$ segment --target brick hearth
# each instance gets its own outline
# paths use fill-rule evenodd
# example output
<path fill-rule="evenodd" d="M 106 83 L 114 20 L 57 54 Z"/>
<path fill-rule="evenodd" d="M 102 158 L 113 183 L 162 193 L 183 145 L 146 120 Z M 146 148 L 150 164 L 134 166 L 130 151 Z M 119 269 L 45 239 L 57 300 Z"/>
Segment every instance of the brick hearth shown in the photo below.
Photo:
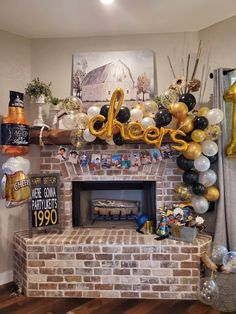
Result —
<path fill-rule="evenodd" d="M 162 241 L 156 241 L 152 235 L 142 235 L 132 230 L 87 229 L 79 228 L 59 234 L 54 233 L 38 235 L 30 239 L 27 232 L 19 232 L 15 235 L 14 244 L 14 275 L 15 281 L 22 285 L 27 296 L 64 297 L 118 298 L 150 298 L 183 299 L 196 299 L 196 292 L 200 276 L 200 254 L 205 251 L 209 251 L 211 243 L 211 237 L 204 235 L 199 236 L 192 244 L 166 239 Z"/>

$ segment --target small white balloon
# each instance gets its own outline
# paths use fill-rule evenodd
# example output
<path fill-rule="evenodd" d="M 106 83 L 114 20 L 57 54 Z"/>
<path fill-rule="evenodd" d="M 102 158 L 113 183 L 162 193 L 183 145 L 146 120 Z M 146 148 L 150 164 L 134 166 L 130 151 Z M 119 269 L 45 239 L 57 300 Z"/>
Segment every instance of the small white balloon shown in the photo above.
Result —
<path fill-rule="evenodd" d="M 141 109 L 137 109 L 135 108 L 131 110 L 130 113 L 130 120 L 131 122 L 135 121 L 134 122 L 136 121 L 141 122 L 143 118 L 143 113 Z"/>
<path fill-rule="evenodd" d="M 72 129 L 76 128 L 77 124 L 76 119 L 76 114 L 75 116 L 74 112 L 69 112 L 69 113 L 63 116 L 62 119 L 62 123 L 64 127 L 64 128 L 68 129 Z"/>
<path fill-rule="evenodd" d="M 196 158 L 194 161 L 194 168 L 199 171 L 202 172 L 203 172 L 207 171 L 210 167 L 210 160 L 206 157 L 202 155 L 199 156 L 201 157 Z"/>
<path fill-rule="evenodd" d="M 215 184 L 216 180 L 217 180 L 217 176 L 215 172 L 211 169 L 210 169 L 205 172 L 200 173 L 199 178 L 199 183 L 203 184 L 205 187 L 209 187 Z"/>
<path fill-rule="evenodd" d="M 206 213 L 209 207 L 209 204 L 207 200 L 202 196 L 193 196 L 192 199 L 192 205 L 194 209 L 195 212 L 199 214 L 203 214 Z"/>
<path fill-rule="evenodd" d="M 105 140 L 107 144 L 111 145 L 115 145 L 115 144 L 112 137 L 108 137 L 110 138 L 106 138 Z"/>
<path fill-rule="evenodd" d="M 90 133 L 89 128 L 86 128 L 83 133 L 83 137 L 86 142 L 93 142 L 96 138 L 95 136 Z"/>
<path fill-rule="evenodd" d="M 211 156 L 213 156 L 217 154 L 218 150 L 218 146 L 214 141 L 210 140 L 206 140 L 201 143 L 202 149 L 203 154 L 210 157 Z"/>
<path fill-rule="evenodd" d="M 100 108 L 99 108 L 96 106 L 92 106 L 88 108 L 87 114 L 90 119 L 99 114 L 100 112 Z"/>
<path fill-rule="evenodd" d="M 149 117 L 146 117 L 142 119 L 141 123 L 142 125 L 145 129 L 150 126 L 155 126 L 155 120 L 153 118 Z"/>
<path fill-rule="evenodd" d="M 212 109 L 207 113 L 206 117 L 208 120 L 209 124 L 216 124 L 220 123 L 223 119 L 224 118 L 224 114 L 222 110 L 215 108 L 216 109 Z"/>

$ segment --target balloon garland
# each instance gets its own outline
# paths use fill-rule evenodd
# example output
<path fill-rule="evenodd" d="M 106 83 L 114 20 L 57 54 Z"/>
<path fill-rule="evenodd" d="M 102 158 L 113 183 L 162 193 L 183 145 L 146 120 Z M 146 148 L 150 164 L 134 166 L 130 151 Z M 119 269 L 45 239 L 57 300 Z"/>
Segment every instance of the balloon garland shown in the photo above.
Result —
<path fill-rule="evenodd" d="M 186 185 L 181 185 L 176 188 L 177 193 L 182 192 L 185 201 L 189 201 L 190 196 L 183 191 L 190 188 L 192 192 L 191 202 L 195 212 L 199 214 L 203 214 L 207 212 L 209 207 L 210 202 L 214 202 L 218 200 L 220 196 L 219 190 L 215 185 L 217 178 L 215 171 L 210 168 L 213 163 L 217 161 L 218 157 L 218 144 L 215 142 L 221 133 L 220 128 L 218 124 L 223 120 L 223 112 L 219 109 L 210 109 L 206 107 L 201 107 L 196 116 L 188 114 L 188 118 L 183 115 L 178 116 L 184 119 L 180 120 L 179 127 L 183 130 L 190 136 L 191 140 L 186 151 L 177 158 L 177 166 L 183 171 L 183 181 Z M 183 95 L 179 98 L 184 102 L 186 99 L 186 105 L 189 108 L 193 108 L 193 95 L 189 94 L 189 96 Z"/>
<path fill-rule="evenodd" d="M 172 148 L 183 153 L 177 159 L 177 166 L 184 171 L 183 176 L 184 185 L 177 187 L 178 192 L 182 200 L 190 200 L 196 213 L 201 214 L 205 213 L 209 207 L 209 202 L 214 202 L 218 200 L 220 196 L 220 192 L 215 185 L 217 178 L 216 173 L 210 167 L 218 159 L 218 146 L 215 142 L 221 133 L 220 128 L 218 124 L 223 120 L 223 112 L 218 109 L 210 109 L 206 107 L 202 107 L 199 111 L 192 112 L 196 104 L 195 97 L 189 92 L 178 95 L 172 91 L 168 90 L 169 102 L 158 106 L 156 102 L 150 101 L 138 104 L 130 110 L 123 105 L 124 94 L 122 88 L 117 88 L 113 93 L 110 103 L 102 106 L 101 108 L 94 106 L 90 107 L 87 114 L 78 113 L 78 126 L 80 127 L 78 135 L 79 140 L 78 147 L 82 145 L 82 142 L 92 142 L 97 138 L 104 140 L 111 145 L 121 146 L 127 141 L 143 141 L 148 144 L 152 144 L 159 148 L 163 141 L 164 136 L 168 133 L 172 140 L 176 144 L 172 144 Z M 177 129 L 167 128 L 174 117 L 178 123 Z M 193 197 L 190 198 L 189 192 Z"/>

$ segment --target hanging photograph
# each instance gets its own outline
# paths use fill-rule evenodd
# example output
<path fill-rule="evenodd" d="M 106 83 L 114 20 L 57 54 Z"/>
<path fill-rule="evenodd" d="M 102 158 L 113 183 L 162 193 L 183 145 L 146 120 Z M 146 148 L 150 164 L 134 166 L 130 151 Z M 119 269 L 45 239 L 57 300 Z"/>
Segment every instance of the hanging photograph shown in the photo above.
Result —
<path fill-rule="evenodd" d="M 142 101 L 151 99 L 154 95 L 154 53 L 149 50 L 138 50 L 136 51 L 123 51 L 101 52 L 96 52 L 78 53 L 73 56 L 73 64 L 72 83 L 73 95 L 79 97 L 84 102 L 105 102 L 109 101 L 114 90 L 118 87 L 122 88 L 124 92 L 124 101 Z"/>

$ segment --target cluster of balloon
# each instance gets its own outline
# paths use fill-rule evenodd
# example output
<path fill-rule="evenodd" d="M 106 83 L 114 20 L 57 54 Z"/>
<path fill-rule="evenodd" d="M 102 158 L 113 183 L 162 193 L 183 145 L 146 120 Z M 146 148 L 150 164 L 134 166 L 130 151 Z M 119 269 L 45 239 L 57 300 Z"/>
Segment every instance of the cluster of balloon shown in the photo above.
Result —
<path fill-rule="evenodd" d="M 197 116 L 192 115 L 187 111 L 193 109 L 196 103 L 193 96 L 184 94 L 180 98 L 181 102 L 171 105 L 171 111 L 180 121 L 179 126 L 191 139 L 188 143 L 188 148 L 177 159 L 177 166 L 184 171 L 183 178 L 184 183 L 192 189 L 192 205 L 196 213 L 203 214 L 208 210 L 210 203 L 218 200 L 220 196 L 219 190 L 215 185 L 217 180 L 217 176 L 214 170 L 210 169 L 211 165 L 217 161 L 218 157 L 218 146 L 216 142 L 221 133 L 220 127 L 218 124 L 222 121 L 224 116 L 222 111 L 219 109 L 210 109 L 206 107 L 203 107 L 199 109 Z"/>
<path fill-rule="evenodd" d="M 3 118 L 1 126 L 1 136 L 2 142 L 1 153 L 11 156 L 2 166 L 2 170 L 4 174 L 1 183 L 2 196 L 6 201 L 6 207 L 14 207 L 20 205 L 29 201 L 30 197 L 30 182 L 28 176 L 30 169 L 30 161 L 20 156 L 29 153 L 29 124 L 25 117 L 24 112 L 23 94 L 15 91 L 10 91 L 9 111 L 7 116 Z"/>

